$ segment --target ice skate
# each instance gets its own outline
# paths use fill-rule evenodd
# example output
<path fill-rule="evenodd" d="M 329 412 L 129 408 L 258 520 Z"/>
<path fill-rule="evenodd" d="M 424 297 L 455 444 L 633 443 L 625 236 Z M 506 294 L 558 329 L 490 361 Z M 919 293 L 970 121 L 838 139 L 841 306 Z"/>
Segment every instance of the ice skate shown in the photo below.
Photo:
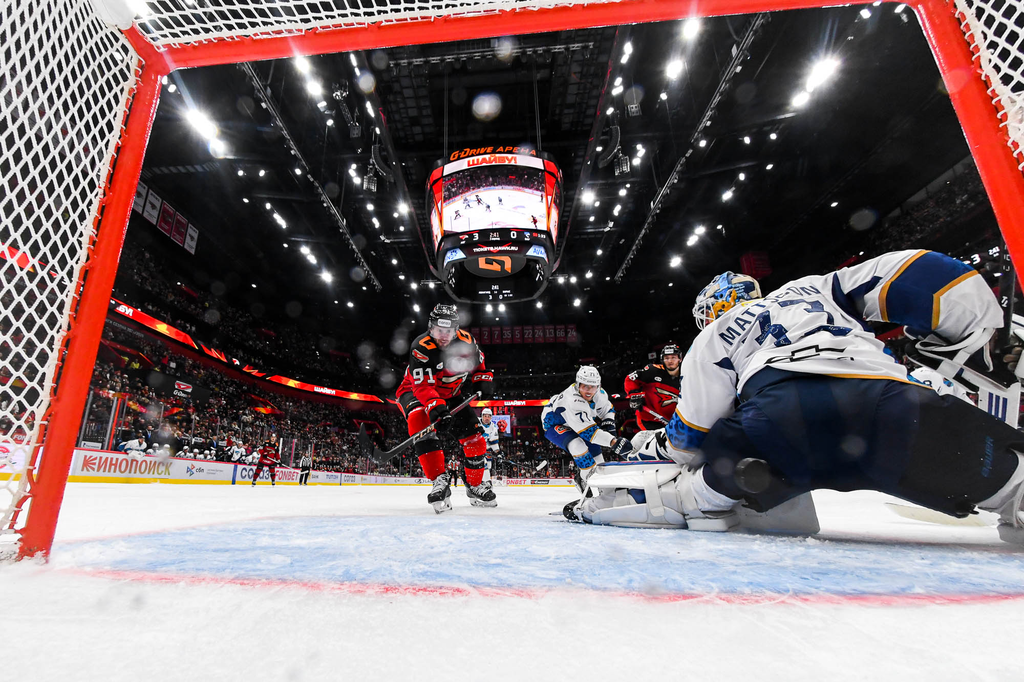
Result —
<path fill-rule="evenodd" d="M 466 490 L 467 496 L 473 506 L 488 507 L 497 507 L 496 496 L 492 489 L 491 481 L 482 481 L 479 485 L 473 486 L 466 484 Z"/>
<path fill-rule="evenodd" d="M 436 513 L 439 514 L 452 509 L 450 498 L 451 496 L 451 490 L 449 484 L 449 474 L 443 473 L 433 480 L 433 486 L 431 492 L 427 495 L 427 500 L 433 507 Z"/>

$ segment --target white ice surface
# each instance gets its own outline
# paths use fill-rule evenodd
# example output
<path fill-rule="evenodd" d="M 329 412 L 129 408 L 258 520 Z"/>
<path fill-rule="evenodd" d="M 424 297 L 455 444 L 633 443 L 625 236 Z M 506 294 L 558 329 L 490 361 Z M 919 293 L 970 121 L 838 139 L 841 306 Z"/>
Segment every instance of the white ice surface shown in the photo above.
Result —
<path fill-rule="evenodd" d="M 569 489 L 500 488 L 498 509 L 470 508 L 461 487 L 454 492 L 455 511 L 435 517 L 419 487 L 283 487 L 70 484 L 50 564 L 0 566 L 0 608 L 5 616 L 0 637 L 0 679 L 37 680 L 484 680 L 865 680 L 1020 680 L 1024 666 L 1020 635 L 1024 617 L 1024 553 L 999 542 L 993 528 L 930 525 L 895 516 L 875 494 L 816 494 L 823 532 L 814 539 L 602 528 L 569 524 L 550 514 L 570 498 Z"/>

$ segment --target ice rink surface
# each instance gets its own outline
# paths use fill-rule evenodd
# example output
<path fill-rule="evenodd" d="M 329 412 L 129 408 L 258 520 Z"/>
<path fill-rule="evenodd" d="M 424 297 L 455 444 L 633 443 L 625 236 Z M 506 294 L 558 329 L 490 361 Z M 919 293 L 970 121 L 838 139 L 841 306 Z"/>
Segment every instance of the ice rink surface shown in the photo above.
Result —
<path fill-rule="evenodd" d="M 823 532 L 812 538 L 607 528 L 571 524 L 552 514 L 573 496 L 570 488 L 498 488 L 498 509 L 470 508 L 462 487 L 454 490 L 454 511 L 437 517 L 425 502 L 426 487 L 349 487 L 135 485 L 69 484 L 50 564 L 0 565 L 0 598 L 6 617 L 2 640 L 4 668 L 27 680 L 488 680 L 653 679 L 666 680 L 1020 680 L 1024 674 L 1024 551 L 998 541 L 991 514 L 979 517 L 989 526 L 948 526 L 909 520 L 890 512 L 882 495 L 815 493 Z"/>

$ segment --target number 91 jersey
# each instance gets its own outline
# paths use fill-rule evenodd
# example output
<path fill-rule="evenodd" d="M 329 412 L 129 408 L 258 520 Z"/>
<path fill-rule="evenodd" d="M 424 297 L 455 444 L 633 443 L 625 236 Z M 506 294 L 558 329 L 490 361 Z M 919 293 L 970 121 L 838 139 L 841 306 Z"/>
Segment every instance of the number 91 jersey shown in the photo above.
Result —
<path fill-rule="evenodd" d="M 421 335 L 412 342 L 408 365 L 396 393 L 398 399 L 411 392 L 421 404 L 426 405 L 432 400 L 439 398 L 445 400 L 459 393 L 467 378 L 471 381 L 489 381 L 492 377 L 485 367 L 484 356 L 472 335 L 463 330 L 459 330 L 455 339 L 444 349 L 428 334 Z"/>

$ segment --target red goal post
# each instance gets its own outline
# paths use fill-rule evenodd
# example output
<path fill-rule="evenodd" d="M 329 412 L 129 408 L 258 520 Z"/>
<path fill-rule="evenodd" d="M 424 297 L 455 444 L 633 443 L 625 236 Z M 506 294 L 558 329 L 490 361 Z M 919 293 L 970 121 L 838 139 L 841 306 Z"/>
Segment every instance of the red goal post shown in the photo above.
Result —
<path fill-rule="evenodd" d="M 0 555 L 45 556 L 50 550 L 123 240 L 160 92 L 162 77 L 174 69 L 412 44 L 472 39 L 631 23 L 829 6 L 827 0 L 636 0 L 573 2 L 569 0 L 463 0 L 457 3 L 425 0 L 128 0 L 10 0 L 0 11 L 0 385 Z M 1007 0 L 921 0 L 904 3 L 917 14 L 944 80 L 1014 262 L 1024 264 L 1024 22 L 1024 7 Z M 147 11 L 131 24 L 125 5 Z"/>

